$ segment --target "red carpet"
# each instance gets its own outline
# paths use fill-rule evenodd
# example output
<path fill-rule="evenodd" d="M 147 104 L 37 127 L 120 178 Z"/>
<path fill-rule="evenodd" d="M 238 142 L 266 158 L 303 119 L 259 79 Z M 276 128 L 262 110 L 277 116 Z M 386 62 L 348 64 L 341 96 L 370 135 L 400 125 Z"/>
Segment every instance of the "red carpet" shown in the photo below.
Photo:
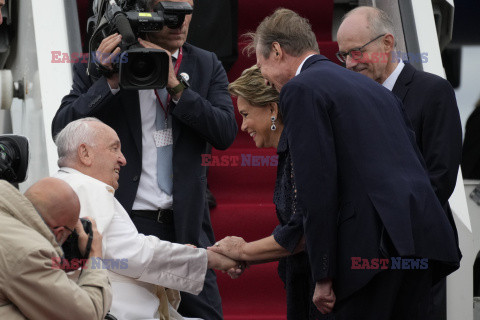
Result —
<path fill-rule="evenodd" d="M 230 166 L 215 166 L 210 168 L 208 179 L 211 190 L 217 199 L 218 207 L 211 211 L 211 218 L 217 241 L 229 235 L 241 236 L 247 241 L 256 240 L 270 235 L 274 228 L 278 224 L 273 203 L 273 194 L 276 175 L 276 168 L 268 157 L 275 156 L 277 151 L 270 149 L 257 149 L 253 141 L 248 134 L 240 131 L 241 117 L 235 109 L 239 132 L 233 145 L 226 151 L 213 150 L 213 156 L 228 156 Z M 218 282 L 222 299 L 225 320 L 273 319 L 278 320 L 286 319 L 286 299 L 283 284 L 277 274 L 277 262 L 268 264 L 253 266 L 238 279 L 232 280 L 226 275 L 217 272 Z M 331 30 L 333 15 L 333 1 L 306 0 L 302 1 L 280 0 L 268 1 L 240 0 L 239 5 L 239 36 L 249 31 L 254 31 L 263 18 L 270 14 L 278 7 L 289 8 L 308 18 L 317 37 L 321 53 L 336 63 L 335 53 L 338 49 L 337 43 L 331 41 Z M 230 82 L 238 78 L 242 71 L 256 63 L 256 56 L 247 57 L 241 54 L 245 45 L 239 37 L 239 59 L 232 67 L 228 74 Z M 245 162 L 241 165 L 248 155 L 256 157 L 258 166 L 250 166 Z"/>

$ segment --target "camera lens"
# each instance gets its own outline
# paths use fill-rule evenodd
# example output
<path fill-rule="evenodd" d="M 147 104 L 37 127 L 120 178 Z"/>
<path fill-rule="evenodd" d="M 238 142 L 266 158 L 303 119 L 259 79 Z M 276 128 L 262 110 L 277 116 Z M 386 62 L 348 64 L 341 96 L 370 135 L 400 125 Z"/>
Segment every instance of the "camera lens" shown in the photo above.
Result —
<path fill-rule="evenodd" d="M 134 57 L 134 61 L 130 64 L 130 69 L 129 71 L 132 76 L 139 79 L 146 79 L 151 76 L 152 72 L 154 72 L 155 68 L 154 67 L 154 62 L 150 55 L 142 54 Z"/>
<path fill-rule="evenodd" d="M 21 182 L 25 180 L 27 171 L 29 154 L 28 151 L 28 141 L 26 137 L 11 135 L 0 135 L 0 179 L 3 179 L 13 183 Z"/>
<path fill-rule="evenodd" d="M 120 64 L 120 85 L 126 89 L 134 89 L 161 88 L 165 86 L 168 80 L 169 60 L 168 54 L 165 51 L 157 49 L 138 48 L 134 49 L 128 50 L 122 54 L 122 58 L 125 62 Z"/>
<path fill-rule="evenodd" d="M 6 166 L 11 166 L 13 162 L 17 157 L 17 155 L 14 148 L 12 147 L 11 142 L 7 141 L 3 142 L 0 142 L 0 162 Z"/>

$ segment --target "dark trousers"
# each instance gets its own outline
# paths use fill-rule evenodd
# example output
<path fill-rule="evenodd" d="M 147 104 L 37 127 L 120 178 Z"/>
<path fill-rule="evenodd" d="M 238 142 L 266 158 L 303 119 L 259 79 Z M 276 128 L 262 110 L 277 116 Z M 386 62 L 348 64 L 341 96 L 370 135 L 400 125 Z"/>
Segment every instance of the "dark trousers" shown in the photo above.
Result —
<path fill-rule="evenodd" d="M 215 272 L 212 270 L 208 270 L 206 276 L 203 289 L 198 296 L 182 292 L 181 293 L 181 301 L 179 309 L 180 314 L 185 317 L 194 317 L 211 320 L 223 320 L 223 315 L 220 295 L 217 284 Z M 163 240 L 175 242 L 175 232 L 173 224 L 163 224 L 147 218 L 136 216 L 132 214 L 131 217 L 139 232 L 148 235 L 153 235 L 158 237 Z"/>
<path fill-rule="evenodd" d="M 442 279 L 431 287 L 430 293 L 430 297 L 428 315 L 426 320 L 447 320 L 446 313 L 446 278 L 442 278 Z"/>
<path fill-rule="evenodd" d="M 346 299 L 337 303 L 335 309 L 336 320 L 416 320 L 425 319 L 428 311 L 429 301 L 429 294 L 432 280 L 431 269 L 421 270 L 392 270 L 390 269 L 377 274 L 367 285 Z"/>

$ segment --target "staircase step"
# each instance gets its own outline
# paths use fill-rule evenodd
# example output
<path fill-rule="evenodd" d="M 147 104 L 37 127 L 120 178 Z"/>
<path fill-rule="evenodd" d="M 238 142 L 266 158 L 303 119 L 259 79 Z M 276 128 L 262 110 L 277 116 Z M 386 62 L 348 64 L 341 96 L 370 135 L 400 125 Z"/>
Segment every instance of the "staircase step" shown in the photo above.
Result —
<path fill-rule="evenodd" d="M 286 319 L 286 300 L 284 287 L 277 274 L 277 262 L 251 266 L 239 279 L 233 280 L 229 277 L 219 272 L 217 273 L 223 308 L 226 320 L 261 320 L 270 319 L 281 320 Z M 275 206 L 271 203 L 221 203 L 211 211 L 212 224 L 216 234 L 216 239 L 220 240 L 227 236 L 240 236 L 249 242 L 269 236 L 278 223 L 275 212 Z"/>
<path fill-rule="evenodd" d="M 247 269 L 241 277 L 232 281 L 228 275 L 217 272 L 217 280 L 222 300 L 223 309 L 225 316 L 225 320 L 282 320 L 286 319 L 286 299 L 285 290 L 282 282 L 277 275 L 277 270 L 278 262 L 259 265 L 254 265 Z"/>
<path fill-rule="evenodd" d="M 209 166 L 208 180 L 211 191 L 217 199 L 217 203 L 239 202 L 246 203 L 272 203 L 276 176 L 278 158 L 274 149 L 231 148 L 225 151 L 213 150 Z M 221 166 L 221 159 L 225 160 L 225 166 Z"/>
<path fill-rule="evenodd" d="M 211 217 L 213 229 L 215 230 L 215 236 L 218 241 L 227 236 L 238 236 L 243 238 L 248 242 L 257 240 L 269 236 L 278 224 L 278 222 L 275 211 L 275 207 L 272 203 L 268 204 L 256 204 L 231 203 L 227 204 L 220 204 L 215 208 L 211 210 Z"/>

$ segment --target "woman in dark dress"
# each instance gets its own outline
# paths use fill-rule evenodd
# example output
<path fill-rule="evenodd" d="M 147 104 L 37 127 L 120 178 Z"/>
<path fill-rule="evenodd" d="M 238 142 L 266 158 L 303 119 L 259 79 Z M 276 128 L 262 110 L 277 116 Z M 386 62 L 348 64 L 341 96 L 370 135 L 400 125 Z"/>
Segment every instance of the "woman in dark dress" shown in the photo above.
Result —
<path fill-rule="evenodd" d="M 277 176 L 274 194 L 274 200 L 277 216 L 280 223 L 269 237 L 248 243 L 239 237 L 228 237 L 218 242 L 210 249 L 228 256 L 235 260 L 244 261 L 250 264 L 279 260 L 278 273 L 285 285 L 287 297 L 287 320 L 327 319 L 330 317 L 319 312 L 312 301 L 315 284 L 312 279 L 307 255 L 304 251 L 303 231 L 302 224 L 295 223 L 293 227 L 288 223 L 295 219 L 302 219 L 301 215 L 296 214 L 296 189 L 292 161 L 287 146 L 286 135 L 282 134 L 284 125 L 278 108 L 279 94 L 274 88 L 266 84 L 258 68 L 254 66 L 243 72 L 237 80 L 229 85 L 229 90 L 232 95 L 238 97 L 237 106 L 243 119 L 241 129 L 250 135 L 258 148 L 266 148 L 273 147 L 277 148 L 278 159 Z"/>

